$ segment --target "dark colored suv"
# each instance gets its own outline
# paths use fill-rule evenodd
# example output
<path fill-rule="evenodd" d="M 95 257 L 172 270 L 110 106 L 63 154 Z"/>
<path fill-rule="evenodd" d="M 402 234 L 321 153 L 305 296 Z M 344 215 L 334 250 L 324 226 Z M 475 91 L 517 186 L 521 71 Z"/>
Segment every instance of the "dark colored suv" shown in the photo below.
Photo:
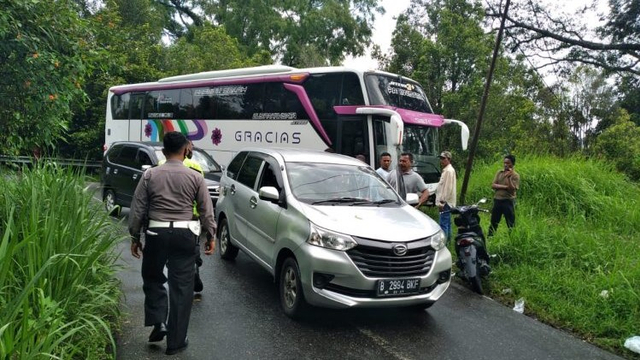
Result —
<path fill-rule="evenodd" d="M 142 174 L 147 168 L 156 166 L 165 159 L 162 150 L 162 143 L 156 142 L 146 142 L 125 141 L 113 143 L 104 155 L 101 171 L 101 184 L 103 199 L 105 203 L 106 210 L 113 215 L 118 215 L 121 207 L 130 207 L 133 195 Z M 219 194 L 219 182 L 221 174 L 221 169 L 218 163 L 202 149 L 194 147 L 192 160 L 198 162 L 202 167 L 209 192 L 214 206 L 217 202 Z"/>

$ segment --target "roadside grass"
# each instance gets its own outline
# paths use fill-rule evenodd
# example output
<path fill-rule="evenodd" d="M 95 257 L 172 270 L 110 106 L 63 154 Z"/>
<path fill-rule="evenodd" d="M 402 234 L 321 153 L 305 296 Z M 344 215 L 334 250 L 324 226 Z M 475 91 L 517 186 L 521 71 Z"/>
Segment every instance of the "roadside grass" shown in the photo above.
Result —
<path fill-rule="evenodd" d="M 21 172 L 0 172 L 0 238 L 0 359 L 54 358 L 65 359 L 115 359 L 115 341 L 112 335 L 119 320 L 119 301 L 121 294 L 115 275 L 115 263 L 117 256 L 113 248 L 123 237 L 99 205 L 91 200 L 91 194 L 85 191 L 84 174 L 57 167 L 53 164 L 40 164 L 31 169 L 24 168 Z"/>
<path fill-rule="evenodd" d="M 516 213 L 516 227 L 509 233 L 503 218 L 496 234 L 488 242 L 489 252 L 497 256 L 492 264 L 493 272 L 485 283 L 490 296 L 512 307 L 516 299 L 525 298 L 525 313 L 553 326 L 571 331 L 589 342 L 628 358 L 639 357 L 623 346 L 625 339 L 640 334 L 640 209 L 640 185 L 631 182 L 607 164 L 579 158 L 527 157 L 517 158 L 516 171 L 521 175 L 521 185 L 518 194 Z M 496 171 L 501 168 L 501 162 L 487 165 L 481 165 L 474 170 L 466 197 L 469 204 L 483 197 L 492 200 L 493 193 L 490 186 Z M 481 215 L 483 228 L 487 232 L 489 224 L 489 215 Z M 459 170 L 460 178 L 464 170 Z"/>

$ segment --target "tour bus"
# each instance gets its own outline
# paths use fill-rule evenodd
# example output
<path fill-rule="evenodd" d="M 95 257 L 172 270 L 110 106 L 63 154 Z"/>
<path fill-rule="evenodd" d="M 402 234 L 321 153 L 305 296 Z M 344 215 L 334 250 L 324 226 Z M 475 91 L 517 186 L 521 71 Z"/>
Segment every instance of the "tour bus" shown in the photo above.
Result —
<path fill-rule="evenodd" d="M 301 69 L 277 65 L 206 72 L 164 78 L 154 82 L 113 86 L 108 92 L 104 152 L 114 141 L 162 141 L 164 133 L 171 131 L 181 131 L 197 146 L 208 152 L 222 165 L 226 165 L 238 150 L 247 146 L 278 147 L 324 150 L 352 156 L 364 155 L 367 163 L 377 169 L 379 155 L 384 152 L 391 153 L 394 168 L 401 152 L 411 152 L 414 156 L 414 168 L 424 179 L 433 195 L 440 176 L 438 130 L 442 125 L 453 123 L 461 127 L 462 148 L 466 150 L 469 134 L 467 126 L 458 120 L 447 119 L 434 113 L 420 85 L 409 78 L 381 71 L 365 71 L 344 67 L 329 67 Z"/>

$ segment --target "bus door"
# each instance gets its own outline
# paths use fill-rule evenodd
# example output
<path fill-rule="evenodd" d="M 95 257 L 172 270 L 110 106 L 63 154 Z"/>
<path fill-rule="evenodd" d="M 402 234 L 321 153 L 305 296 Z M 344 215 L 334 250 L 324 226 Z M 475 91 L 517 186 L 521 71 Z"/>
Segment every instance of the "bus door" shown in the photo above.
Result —
<path fill-rule="evenodd" d="M 135 93 L 131 95 L 130 102 L 130 116 L 128 133 L 127 140 L 132 141 L 142 141 L 142 134 L 144 134 L 144 126 L 147 122 L 143 120 L 143 106 L 145 99 L 145 93 Z"/>
<path fill-rule="evenodd" d="M 358 115 L 354 116 L 338 116 L 336 126 L 337 141 L 334 142 L 336 152 L 342 154 L 354 157 L 359 154 L 364 155 L 368 164 L 372 163 L 369 147 L 369 134 L 367 120 L 367 116 Z"/>

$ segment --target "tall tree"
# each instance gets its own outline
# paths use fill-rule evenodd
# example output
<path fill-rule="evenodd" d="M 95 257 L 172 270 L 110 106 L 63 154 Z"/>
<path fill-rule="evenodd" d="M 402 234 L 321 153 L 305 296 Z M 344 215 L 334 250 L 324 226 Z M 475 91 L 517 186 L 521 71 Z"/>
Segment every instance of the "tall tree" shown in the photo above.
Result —
<path fill-rule="evenodd" d="M 484 31 L 484 10 L 479 2 L 463 0 L 414 0 L 406 14 L 400 15 L 392 40 L 392 53 L 387 55 L 377 53 L 377 57 L 385 65 L 387 70 L 409 76 L 422 84 L 435 111 L 447 117 L 461 120 L 474 130 L 495 35 Z M 534 152 L 549 151 L 563 153 L 569 150 L 571 137 L 559 96 L 546 87 L 539 74 L 532 70 L 522 55 L 511 58 L 501 55 L 497 62 L 477 155 L 481 157 L 501 156 L 506 152 L 530 151 Z M 459 149 L 459 130 L 454 127 L 443 127 L 441 136 L 442 146 L 451 149 Z M 547 149 L 539 146 L 540 142 L 551 144 Z"/>
<path fill-rule="evenodd" d="M 229 35 L 236 38 L 250 56 L 261 50 L 267 50 L 285 65 L 302 66 L 309 61 L 317 63 L 319 58 L 324 59 L 326 64 L 339 64 L 348 55 L 362 55 L 371 38 L 375 14 L 384 12 L 383 8 L 377 6 L 378 0 L 316 0 L 312 1 L 296 0 L 285 1 L 273 0 L 157 0 L 162 4 L 171 8 L 178 14 L 189 18 L 191 22 L 184 22 L 200 27 L 205 21 L 224 26 Z M 315 52 L 309 59 L 309 52 Z"/>
<path fill-rule="evenodd" d="M 570 105 L 573 115 L 571 119 L 571 128 L 576 138 L 581 149 L 585 149 L 589 147 L 589 138 L 591 138 L 599 122 L 603 121 L 610 113 L 615 113 L 616 103 L 614 96 L 614 90 L 611 86 L 607 84 L 607 77 L 603 72 L 588 66 L 582 65 L 577 67 L 569 78 L 568 85 L 571 96 Z"/>
<path fill-rule="evenodd" d="M 30 152 L 33 148 L 51 146 L 63 133 L 67 126 L 71 113 L 70 104 L 83 96 L 82 85 L 87 74 L 92 70 L 88 59 L 96 49 L 92 47 L 91 36 L 86 23 L 79 14 L 80 10 L 72 0 L 49 1 L 39 0 L 24 1 L 20 0 L 1 0 L 0 5 L 0 93 L 0 153 L 5 154 Z"/>
<path fill-rule="evenodd" d="M 589 22 L 597 21 L 595 16 L 597 2 L 581 8 L 574 14 L 568 14 L 534 0 L 528 0 L 515 4 L 507 15 L 508 23 L 508 41 L 512 50 L 520 50 L 532 57 L 538 57 L 544 60 L 539 66 L 546 66 L 564 63 L 579 63 L 593 65 L 611 72 L 626 73 L 640 75 L 640 14 L 640 0 L 609 0 L 609 14 L 600 17 L 601 25 L 595 28 Z M 501 0 L 496 0 L 489 10 L 488 15 L 497 19 L 503 16 L 497 5 Z"/>
<path fill-rule="evenodd" d="M 270 55 L 265 51 L 256 53 L 253 58 L 247 58 L 240 50 L 237 40 L 229 36 L 222 27 L 216 27 L 207 23 L 200 27 L 192 29 L 192 34 L 188 37 L 183 37 L 167 48 L 164 64 L 167 75 L 176 75 L 215 70 L 230 69 L 248 66 L 271 64 Z"/>

